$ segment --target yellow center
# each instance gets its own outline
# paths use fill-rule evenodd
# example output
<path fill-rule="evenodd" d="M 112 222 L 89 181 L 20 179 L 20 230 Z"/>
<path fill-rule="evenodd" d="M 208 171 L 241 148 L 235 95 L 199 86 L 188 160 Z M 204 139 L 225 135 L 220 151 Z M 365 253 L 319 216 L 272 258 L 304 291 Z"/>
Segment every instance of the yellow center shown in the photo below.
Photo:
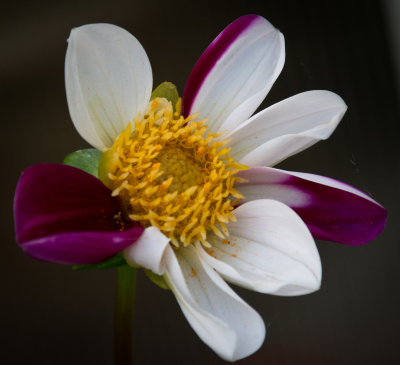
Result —
<path fill-rule="evenodd" d="M 203 121 L 194 122 L 195 116 L 183 117 L 178 112 L 174 113 L 170 102 L 163 98 L 157 98 L 150 102 L 144 116 L 139 115 L 135 120 L 133 134 L 130 125 L 118 137 L 111 148 L 102 155 L 100 162 L 99 176 L 112 191 L 112 196 L 119 196 L 125 214 L 131 219 L 139 222 L 144 226 L 157 226 L 177 247 L 181 244 L 185 246 L 199 239 L 207 248 L 211 245 L 207 242 L 207 231 L 211 230 L 222 238 L 229 235 L 225 224 L 235 220 L 231 212 L 234 206 L 242 196 L 234 187 L 235 181 L 240 179 L 234 174 L 247 167 L 237 164 L 229 155 L 230 148 L 226 148 L 227 140 L 221 141 L 218 134 L 212 134 Z"/>

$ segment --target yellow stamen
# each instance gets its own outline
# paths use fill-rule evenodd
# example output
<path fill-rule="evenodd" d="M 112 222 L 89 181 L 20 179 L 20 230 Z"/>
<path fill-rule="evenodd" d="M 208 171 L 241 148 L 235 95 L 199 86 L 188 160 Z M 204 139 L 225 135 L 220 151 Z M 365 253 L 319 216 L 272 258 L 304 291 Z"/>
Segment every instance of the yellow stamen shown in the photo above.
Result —
<path fill-rule="evenodd" d="M 232 186 L 240 179 L 233 175 L 247 167 L 236 163 L 229 155 L 230 149 L 226 147 L 227 141 L 216 140 L 221 134 L 212 134 L 207 128 L 204 121 L 195 121 L 195 114 L 186 118 L 180 115 L 180 100 L 174 113 L 171 103 L 162 98 L 155 98 L 148 106 L 143 116 L 139 115 L 134 121 L 133 133 L 129 124 L 116 140 L 110 150 L 103 153 L 100 163 L 99 176 L 112 191 L 112 195 L 120 199 L 126 215 L 146 226 L 156 226 L 171 239 L 172 244 L 177 247 L 186 246 L 198 240 L 206 247 L 210 247 L 206 233 L 211 231 L 224 240 L 229 234 L 225 225 L 234 220 L 232 212 L 234 205 L 243 196 Z"/>

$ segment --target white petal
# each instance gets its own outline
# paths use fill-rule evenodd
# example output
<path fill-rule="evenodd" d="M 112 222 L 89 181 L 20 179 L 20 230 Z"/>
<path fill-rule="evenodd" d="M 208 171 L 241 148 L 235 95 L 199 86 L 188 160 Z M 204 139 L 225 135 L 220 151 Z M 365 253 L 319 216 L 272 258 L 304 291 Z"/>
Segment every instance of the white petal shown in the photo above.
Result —
<path fill-rule="evenodd" d="M 346 111 L 347 107 L 343 100 L 336 94 L 322 90 L 316 90 L 295 95 L 260 112 L 225 137 L 231 139 L 232 156 L 243 164 L 253 166 L 271 166 L 309 147 L 317 142 L 328 138 L 337 126 Z"/>
<path fill-rule="evenodd" d="M 164 278 L 175 295 L 186 318 L 199 337 L 220 356 L 226 360 L 231 361 L 237 360 L 248 356 L 257 350 L 263 342 L 265 335 L 265 329 L 264 324 L 260 316 L 240 298 L 230 288 L 213 269 L 208 266 L 205 262 L 200 260 L 194 247 L 190 246 L 186 248 L 181 248 L 175 252 L 169 247 L 166 254 L 167 269 Z"/>
<path fill-rule="evenodd" d="M 283 68 L 285 56 L 284 41 L 284 36 L 266 20 L 259 16 L 248 15 L 238 19 L 230 25 L 220 34 L 203 54 L 197 63 L 203 66 L 194 68 L 186 86 L 187 90 L 194 89 L 192 93 L 196 95 L 191 106 L 188 110 L 189 114 L 200 113 L 199 119 L 209 118 L 208 126 L 214 131 L 232 129 L 251 116 L 265 97 Z M 213 59 L 208 60 L 213 53 L 213 49 L 223 48 L 217 60 Z M 204 75 L 198 75 L 198 69 L 202 70 L 207 69 Z M 193 80 L 201 79 L 201 83 L 195 86 Z M 185 88 L 184 101 L 188 93 Z"/>
<path fill-rule="evenodd" d="M 150 270 L 158 275 L 163 275 L 165 270 L 165 259 L 164 259 L 167 247 L 169 247 L 169 243 L 170 239 L 160 232 L 159 228 L 153 227 L 147 227 L 140 237 L 135 243 L 123 250 L 123 255 L 128 264 L 134 267 L 142 267 Z"/>
<path fill-rule="evenodd" d="M 110 24 L 89 24 L 72 30 L 68 42 L 68 46 L 65 63 L 65 75 L 66 91 L 69 109 L 72 120 L 76 128 L 83 138 L 94 147 L 103 151 L 110 147 L 115 139 L 139 112 L 143 112 L 150 98 L 152 86 L 152 72 L 148 58 L 143 48 L 135 37 L 125 30 Z"/>
<path fill-rule="evenodd" d="M 229 228 L 230 235 L 229 240 L 222 240 L 216 237 L 212 237 L 212 251 L 206 253 L 199 243 L 196 247 L 200 255 L 228 281 L 246 288 L 264 293 L 287 296 L 301 295 L 309 293 L 319 289 L 321 280 L 321 262 L 313 238 L 305 225 L 295 212 L 285 205 L 277 201 L 271 200 L 257 200 L 240 205 L 234 212 L 237 222 L 230 223 Z"/>

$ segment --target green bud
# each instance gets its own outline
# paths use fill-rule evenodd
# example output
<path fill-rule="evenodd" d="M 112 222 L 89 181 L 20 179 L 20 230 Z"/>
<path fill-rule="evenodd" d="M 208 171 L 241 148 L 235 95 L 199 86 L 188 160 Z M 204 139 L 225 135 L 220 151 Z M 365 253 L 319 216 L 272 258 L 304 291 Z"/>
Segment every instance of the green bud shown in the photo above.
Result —
<path fill-rule="evenodd" d="M 152 100 L 158 97 L 160 98 L 164 98 L 171 102 L 174 111 L 177 111 L 176 109 L 179 98 L 178 90 L 174 84 L 170 82 L 163 82 L 152 92 L 150 100 Z M 178 110 L 179 113 L 181 111 L 179 110 Z"/>

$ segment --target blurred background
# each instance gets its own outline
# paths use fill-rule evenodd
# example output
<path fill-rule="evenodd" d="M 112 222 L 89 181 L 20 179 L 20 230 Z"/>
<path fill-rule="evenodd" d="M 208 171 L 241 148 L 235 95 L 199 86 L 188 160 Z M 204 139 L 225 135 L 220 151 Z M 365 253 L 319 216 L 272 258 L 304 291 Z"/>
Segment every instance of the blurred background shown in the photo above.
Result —
<path fill-rule="evenodd" d="M 181 93 L 192 67 L 203 51 L 225 26 L 243 14 L 254 13 L 264 16 L 285 35 L 286 43 L 286 63 L 282 73 L 260 109 L 305 90 L 328 89 L 341 95 L 350 108 L 331 138 L 280 164 L 279 168 L 321 174 L 345 181 L 367 192 L 389 210 L 388 226 L 380 237 L 365 246 L 351 247 L 322 241 L 317 243 L 323 266 L 322 290 L 307 296 L 291 298 L 275 297 L 237 289 L 238 294 L 252 305 L 264 318 L 268 331 L 265 343 L 255 355 L 238 362 L 242 364 L 387 364 L 400 363 L 399 334 L 399 262 L 400 258 L 399 231 L 399 131 L 398 90 L 400 55 L 400 1 L 287 1 L 179 1 L 105 0 L 89 1 L 20 1 L 2 5 L 0 25 L 1 55 L 0 60 L 2 177 L 0 190 L 2 244 L 0 274 L 0 356 L 2 364 L 112 364 L 112 346 L 115 270 L 95 271 L 72 271 L 69 266 L 42 263 L 25 256 L 15 243 L 12 210 L 14 189 L 22 171 L 30 165 L 42 162 L 61 162 L 68 153 L 88 146 L 74 129 L 68 112 L 64 86 L 64 59 L 70 28 L 93 22 L 109 22 L 125 28 L 139 39 L 149 56 L 154 74 L 154 87 L 165 80 L 174 82 Z M 157 287 L 140 272 L 136 297 L 135 358 L 137 364 L 224 364 L 222 360 L 200 341 L 183 316 L 172 294 Z"/>

